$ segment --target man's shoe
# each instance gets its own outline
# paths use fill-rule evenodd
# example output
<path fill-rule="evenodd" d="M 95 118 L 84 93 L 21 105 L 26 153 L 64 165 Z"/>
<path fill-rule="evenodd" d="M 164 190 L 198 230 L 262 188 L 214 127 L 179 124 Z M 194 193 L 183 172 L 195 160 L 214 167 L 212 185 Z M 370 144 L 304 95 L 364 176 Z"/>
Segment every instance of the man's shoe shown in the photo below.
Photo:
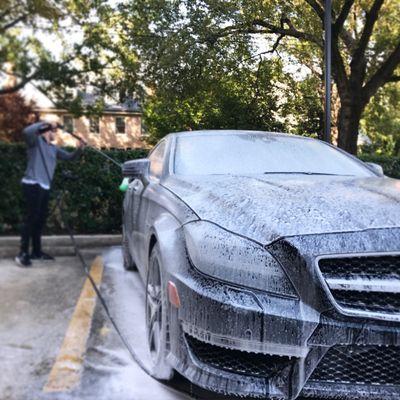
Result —
<path fill-rule="evenodd" d="M 26 253 L 22 252 L 17 256 L 16 255 L 15 260 L 17 264 L 21 267 L 29 267 L 32 265 L 29 255 Z"/>
<path fill-rule="evenodd" d="M 30 257 L 31 260 L 50 261 L 54 261 L 55 259 L 54 257 L 46 253 L 42 252 L 38 253 L 40 254 L 34 253 L 32 253 Z"/>

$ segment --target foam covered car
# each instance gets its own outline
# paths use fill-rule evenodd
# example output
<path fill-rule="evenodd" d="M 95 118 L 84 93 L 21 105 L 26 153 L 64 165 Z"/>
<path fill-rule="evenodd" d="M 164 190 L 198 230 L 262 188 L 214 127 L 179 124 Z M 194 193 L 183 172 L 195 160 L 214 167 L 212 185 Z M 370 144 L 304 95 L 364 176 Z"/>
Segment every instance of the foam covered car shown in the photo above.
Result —
<path fill-rule="evenodd" d="M 147 339 L 152 358 L 153 376 L 168 381 L 176 370 L 194 383 L 209 390 L 236 395 L 269 398 L 294 399 L 301 395 L 340 398 L 396 399 L 400 397 L 400 236 L 400 182 L 384 176 L 379 166 L 366 163 L 328 144 L 314 139 L 283 134 L 247 131 L 198 131 L 170 134 L 160 141 L 145 159 L 125 162 L 123 170 L 130 183 L 124 199 L 123 232 L 124 265 L 128 269 L 137 268 L 145 284 Z"/>

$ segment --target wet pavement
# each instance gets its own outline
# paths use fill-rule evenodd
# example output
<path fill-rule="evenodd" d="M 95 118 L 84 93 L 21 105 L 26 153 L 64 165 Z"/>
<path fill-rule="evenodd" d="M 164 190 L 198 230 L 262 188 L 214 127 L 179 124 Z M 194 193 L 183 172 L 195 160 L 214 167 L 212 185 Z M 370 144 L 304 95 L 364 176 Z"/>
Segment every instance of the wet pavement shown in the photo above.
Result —
<path fill-rule="evenodd" d="M 71 257 L 59 257 L 56 262 L 47 262 L 35 263 L 33 268 L 23 269 L 16 266 L 12 260 L 0 260 L 0 269 L 2 276 L 0 283 L 0 363 L 2 370 L 0 377 L 0 400 L 71 400 L 75 399 L 86 400 L 92 399 L 101 400 L 171 400 L 192 399 L 215 400 L 231 398 L 202 390 L 178 375 L 167 385 L 155 380 L 145 373 L 133 360 L 108 318 L 102 305 L 97 300 L 91 324 L 90 334 L 86 346 L 86 353 L 83 357 L 79 382 L 73 389 L 47 393 L 43 390 L 61 347 L 86 279 L 78 259 Z M 101 287 L 101 292 L 112 316 L 125 339 L 144 365 L 149 365 L 149 357 L 145 343 L 144 286 L 137 272 L 123 270 L 121 248 L 113 247 L 102 254 L 104 265 Z"/>
<path fill-rule="evenodd" d="M 32 268 L 24 269 L 16 266 L 12 260 L 0 260 L 0 269 L 2 276 L 0 283 L 0 363 L 2 370 L 0 377 L 0 400 L 51 399 L 70 400 L 74 399 L 87 400 L 91 399 L 104 400 L 114 399 L 123 400 L 175 400 L 195 398 L 209 399 L 226 398 L 218 396 L 195 387 L 182 377 L 178 376 L 168 385 L 158 382 L 146 374 L 133 360 L 112 325 L 99 301 L 97 301 L 78 385 L 71 390 L 47 393 L 43 391 L 65 335 L 86 278 L 78 260 L 73 257 L 59 257 L 56 262 L 36 262 Z M 144 305 L 144 287 L 138 273 L 125 271 L 122 266 L 122 256 L 120 248 L 112 248 L 103 254 L 104 268 L 101 291 L 112 315 L 122 333 L 142 362 L 148 365 L 149 360 L 145 344 Z"/>
<path fill-rule="evenodd" d="M 0 362 L 2 372 L 0 376 L 0 400 L 14 400 L 35 398 L 31 395 L 40 393 L 57 353 L 84 281 L 84 277 L 80 266 L 74 258 L 59 258 L 56 263 L 36 263 L 33 268 L 25 269 L 16 266 L 12 260 L 0 260 Z"/>

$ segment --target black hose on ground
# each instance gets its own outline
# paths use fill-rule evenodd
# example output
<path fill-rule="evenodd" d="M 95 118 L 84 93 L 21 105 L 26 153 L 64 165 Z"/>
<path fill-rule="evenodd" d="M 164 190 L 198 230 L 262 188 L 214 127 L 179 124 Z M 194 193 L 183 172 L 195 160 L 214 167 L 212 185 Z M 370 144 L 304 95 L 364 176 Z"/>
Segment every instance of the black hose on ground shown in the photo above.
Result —
<path fill-rule="evenodd" d="M 66 191 L 62 188 L 57 196 L 56 203 L 53 212 L 57 209 L 60 211 L 61 220 L 66 228 L 76 255 L 80 261 L 86 276 L 89 280 L 106 314 L 110 322 L 114 328 L 122 343 L 130 355 L 133 361 L 147 374 L 152 377 L 154 377 L 152 373 L 147 366 L 143 363 L 127 340 L 115 321 L 110 312 L 106 302 L 90 274 L 89 268 L 85 260 L 77 243 L 72 229 L 67 218 L 66 218 L 62 204 L 62 200 Z M 122 169 L 122 165 L 101 151 L 93 147 L 90 147 L 120 168 Z M 51 181 L 50 176 L 41 147 L 39 145 L 39 151 L 50 183 Z M 199 398 L 193 393 L 193 385 L 190 381 L 190 387 L 189 394 L 191 398 L 195 400 Z M 77 176 L 71 176 L 67 173 L 62 175 L 66 179 L 71 179 L 76 180 Z M 84 142 L 79 136 L 69 133 L 75 138 Z"/>
<path fill-rule="evenodd" d="M 146 367 L 134 351 L 114 320 L 104 299 L 90 274 L 89 268 L 75 239 L 75 237 L 71 227 L 65 215 L 61 200 L 64 195 L 64 188 L 58 194 L 55 207 L 53 211 L 57 208 L 59 209 L 62 222 L 66 228 L 76 255 L 80 261 L 85 274 L 89 280 L 106 313 L 106 314 L 119 337 L 135 363 L 148 375 L 152 376 L 152 372 Z M 51 182 L 51 178 L 41 147 L 38 146 L 41 157 L 49 182 Z M 99 150 L 98 152 L 117 165 L 121 168 L 121 164 L 109 157 Z"/>

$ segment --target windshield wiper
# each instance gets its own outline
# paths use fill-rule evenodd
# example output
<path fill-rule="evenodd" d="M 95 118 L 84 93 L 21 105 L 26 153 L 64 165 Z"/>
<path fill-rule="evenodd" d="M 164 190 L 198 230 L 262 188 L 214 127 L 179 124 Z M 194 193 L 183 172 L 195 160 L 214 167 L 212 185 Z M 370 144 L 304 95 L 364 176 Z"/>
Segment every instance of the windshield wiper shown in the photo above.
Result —
<path fill-rule="evenodd" d="M 353 175 L 340 174 L 328 173 L 318 172 L 296 171 L 273 171 L 271 172 L 264 172 L 264 174 L 294 174 L 313 175 L 319 175 L 338 176 L 355 176 Z"/>

